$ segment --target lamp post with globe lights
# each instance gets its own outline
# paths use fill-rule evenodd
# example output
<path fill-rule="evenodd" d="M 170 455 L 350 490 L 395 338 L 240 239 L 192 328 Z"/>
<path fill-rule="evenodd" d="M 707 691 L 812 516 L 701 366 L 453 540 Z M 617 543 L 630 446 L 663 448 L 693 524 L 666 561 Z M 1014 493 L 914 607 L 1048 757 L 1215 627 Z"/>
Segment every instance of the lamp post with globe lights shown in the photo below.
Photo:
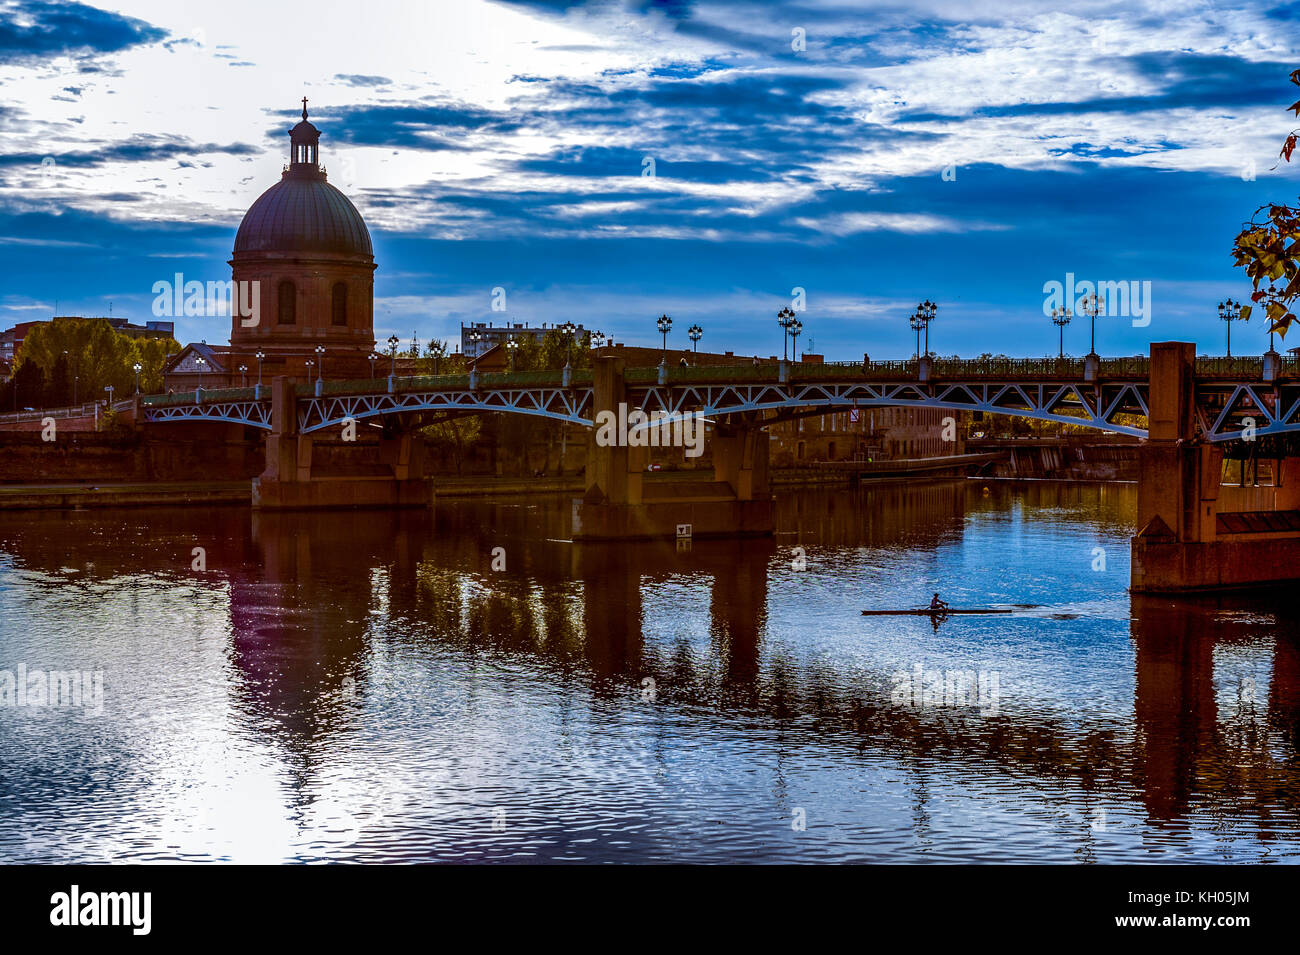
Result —
<path fill-rule="evenodd" d="M 925 323 L 918 314 L 914 312 L 909 319 L 909 326 L 915 332 L 916 338 L 916 347 L 915 356 L 919 362 L 921 355 L 921 332 L 925 326 Z"/>
<path fill-rule="evenodd" d="M 566 366 L 571 365 L 572 353 L 572 347 L 577 328 L 572 321 L 567 321 L 558 328 L 564 338 L 566 347 Z"/>
<path fill-rule="evenodd" d="M 928 342 L 928 331 L 930 323 L 936 318 L 938 305 L 928 299 L 919 304 L 915 313 L 919 318 L 923 324 L 924 332 L 924 348 L 923 357 L 929 357 L 930 353 Z"/>
<path fill-rule="evenodd" d="M 375 375 L 375 364 L 379 357 L 379 355 L 372 350 L 368 357 L 370 365 L 370 376 L 373 381 Z"/>
<path fill-rule="evenodd" d="M 1226 353 L 1227 357 L 1231 358 L 1231 323 L 1239 318 L 1241 310 L 1241 303 L 1230 298 L 1218 304 L 1218 313 L 1221 320 L 1225 321 L 1227 330 L 1227 348 Z"/>
<path fill-rule="evenodd" d="M 796 320 L 796 314 L 790 307 L 784 307 L 778 312 L 777 316 L 778 324 L 783 328 L 783 360 L 788 360 L 788 334 L 791 323 Z"/>
<path fill-rule="evenodd" d="M 390 377 L 395 377 L 395 360 L 400 339 L 395 334 L 390 336 L 387 342 L 389 346 L 390 356 Z"/>
<path fill-rule="evenodd" d="M 262 364 L 265 357 L 264 352 L 259 350 L 255 355 L 255 358 L 257 362 L 257 373 L 258 371 L 257 384 L 258 388 L 260 388 L 262 384 Z"/>
<path fill-rule="evenodd" d="M 246 364 L 242 364 L 238 367 L 241 374 L 241 387 L 246 387 L 246 379 L 248 368 Z"/>
<path fill-rule="evenodd" d="M 791 345 L 790 350 L 792 359 L 797 359 L 797 338 L 802 333 L 803 327 L 803 323 L 798 318 L 794 318 L 789 324 L 787 331 L 791 341 Z"/>
<path fill-rule="evenodd" d="M 324 356 L 327 348 L 322 344 L 318 344 L 314 350 L 318 357 L 317 364 L 317 381 L 319 382 L 323 375 Z"/>
<path fill-rule="evenodd" d="M 703 333 L 701 326 L 697 324 L 693 324 L 688 330 L 688 336 L 692 342 L 694 355 L 698 355 L 698 343 Z"/>
<path fill-rule="evenodd" d="M 140 375 L 143 365 L 137 361 L 132 366 L 135 376 L 135 394 L 140 394 Z"/>
<path fill-rule="evenodd" d="M 1053 308 L 1051 315 L 1051 320 L 1058 328 L 1060 336 L 1060 345 L 1058 358 L 1063 359 L 1064 355 L 1063 350 L 1063 337 L 1064 327 L 1070 323 L 1073 315 L 1072 311 L 1068 308 L 1059 306 Z"/>
<path fill-rule="evenodd" d="M 514 372 L 515 357 L 516 351 L 519 346 L 518 340 L 514 338 L 510 338 L 505 342 L 508 358 L 508 370 Z"/>
<path fill-rule="evenodd" d="M 662 363 L 666 366 L 666 342 L 667 336 L 672 326 L 672 319 L 663 313 L 656 321 L 657 328 L 663 336 L 663 352 Z"/>
<path fill-rule="evenodd" d="M 1095 341 L 1095 320 L 1104 311 L 1106 304 L 1104 297 L 1099 297 L 1094 292 L 1084 296 L 1079 303 L 1082 313 L 1090 319 L 1090 345 L 1089 356 L 1096 356 Z"/>

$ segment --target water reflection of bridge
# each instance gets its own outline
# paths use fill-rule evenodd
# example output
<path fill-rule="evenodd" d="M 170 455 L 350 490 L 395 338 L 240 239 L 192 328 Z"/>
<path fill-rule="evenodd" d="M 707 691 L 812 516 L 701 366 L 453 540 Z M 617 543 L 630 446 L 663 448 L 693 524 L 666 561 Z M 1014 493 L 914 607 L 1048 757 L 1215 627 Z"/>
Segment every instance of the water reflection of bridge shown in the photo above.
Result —
<path fill-rule="evenodd" d="M 935 547 L 959 531 L 967 516 L 995 503 L 951 485 L 872 490 L 891 499 L 870 507 L 861 496 L 834 495 L 842 516 L 824 528 L 798 500 L 779 512 L 777 541 L 708 540 L 681 552 L 673 542 L 575 545 L 564 541 L 564 509 L 505 503 L 435 510 L 431 515 L 354 513 L 258 514 L 235 508 L 198 515 L 162 510 L 148 513 L 149 546 L 125 546 L 107 514 L 29 514 L 10 521 L 2 545 L 22 568 L 54 572 L 69 563 L 69 539 L 94 580 L 124 582 L 137 575 L 191 582 L 190 550 L 196 538 L 207 542 L 208 586 L 227 591 L 235 703 L 253 712 L 303 774 L 342 736 L 377 658 L 420 660 L 432 650 L 474 657 L 522 654 L 539 675 L 583 682 L 594 699 L 635 701 L 646 676 L 656 680 L 659 707 L 709 710 L 719 721 L 762 722 L 791 728 L 828 751 L 865 749 L 909 761 L 939 757 L 989 767 L 1042 782 L 1065 778 L 1095 793 L 1139 793 L 1153 819 L 1178 819 L 1191 811 L 1300 810 L 1300 655 L 1295 610 L 1279 598 L 1209 597 L 1196 602 L 1133 598 L 1131 628 L 1136 675 L 1133 717 L 1072 717 L 1043 709 L 985 717 L 900 708 L 890 701 L 888 672 L 843 671 L 772 640 L 769 601 L 775 579 L 788 565 L 785 533 L 832 545 Z M 663 635 L 661 592 L 685 581 L 708 586 L 708 650 Z M 1272 675 L 1252 704 L 1237 693 L 1235 677 L 1216 676 L 1215 656 L 1240 650 L 1271 650 Z M 505 550 L 506 572 L 492 570 L 495 547 Z M 1258 621 L 1270 615 L 1277 623 L 1264 639 Z"/>

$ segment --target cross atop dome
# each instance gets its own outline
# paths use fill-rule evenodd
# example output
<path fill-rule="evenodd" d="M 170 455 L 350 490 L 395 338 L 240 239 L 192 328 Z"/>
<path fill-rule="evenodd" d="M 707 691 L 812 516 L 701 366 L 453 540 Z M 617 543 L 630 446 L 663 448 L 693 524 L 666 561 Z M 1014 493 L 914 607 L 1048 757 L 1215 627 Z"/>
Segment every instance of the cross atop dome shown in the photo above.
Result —
<path fill-rule="evenodd" d="M 308 113 L 307 108 L 308 98 L 304 96 L 302 100 L 303 106 L 302 114 L 302 118 L 305 122 L 308 117 Z"/>

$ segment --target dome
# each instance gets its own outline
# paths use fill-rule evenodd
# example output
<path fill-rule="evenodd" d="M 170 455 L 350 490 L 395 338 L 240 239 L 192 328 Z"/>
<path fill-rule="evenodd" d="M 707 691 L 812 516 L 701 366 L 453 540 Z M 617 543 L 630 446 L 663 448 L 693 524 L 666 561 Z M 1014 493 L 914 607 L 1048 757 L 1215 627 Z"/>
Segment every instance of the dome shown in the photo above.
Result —
<path fill-rule="evenodd" d="M 255 201 L 243 218 L 235 238 L 234 253 L 278 252 L 337 253 L 369 257 L 374 256 L 371 239 L 363 218 L 345 195 L 320 176 L 294 175 L 290 172 Z"/>

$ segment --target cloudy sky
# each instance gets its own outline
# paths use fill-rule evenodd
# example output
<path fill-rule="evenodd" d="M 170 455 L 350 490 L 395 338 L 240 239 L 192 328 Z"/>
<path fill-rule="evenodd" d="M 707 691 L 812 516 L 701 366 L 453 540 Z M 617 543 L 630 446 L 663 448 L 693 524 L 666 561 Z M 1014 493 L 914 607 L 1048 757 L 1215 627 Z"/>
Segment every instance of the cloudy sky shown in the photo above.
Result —
<path fill-rule="evenodd" d="M 223 280 L 240 214 L 278 178 L 302 96 L 308 96 L 330 180 L 350 196 L 368 222 L 377 248 L 375 335 L 457 337 L 460 321 L 579 321 L 629 343 L 656 343 L 655 316 L 673 315 L 680 345 L 692 321 L 705 327 L 704 348 L 773 355 L 782 349 L 775 313 L 805 289 L 804 341 L 833 359 L 906 357 L 915 346 L 906 318 L 923 297 L 941 303 L 930 345 L 941 353 L 1055 354 L 1058 333 L 1043 313 L 1044 282 L 1077 279 L 1152 282 L 1151 324 L 1140 328 L 1120 316 L 1098 322 L 1099 352 L 1136 354 L 1152 340 L 1193 339 L 1204 353 L 1223 350 L 1215 303 L 1250 294 L 1227 253 L 1234 233 L 1262 202 L 1295 201 L 1300 169 L 1275 163 L 1297 92 L 1286 76 L 1300 65 L 1300 2 L 966 2 L 569 2 L 458 0 L 335 2 L 126 0 L 105 5 L 0 1 L 0 325 L 63 313 L 151 318 L 152 284 L 161 279 Z M 228 319 L 179 319 L 180 340 L 226 341 Z M 1256 321 L 1234 333 L 1234 351 L 1263 351 Z M 1067 332 L 1067 351 L 1087 352 L 1087 324 L 1077 319 Z M 506 289 L 506 313 L 491 311 L 493 288 Z"/>

